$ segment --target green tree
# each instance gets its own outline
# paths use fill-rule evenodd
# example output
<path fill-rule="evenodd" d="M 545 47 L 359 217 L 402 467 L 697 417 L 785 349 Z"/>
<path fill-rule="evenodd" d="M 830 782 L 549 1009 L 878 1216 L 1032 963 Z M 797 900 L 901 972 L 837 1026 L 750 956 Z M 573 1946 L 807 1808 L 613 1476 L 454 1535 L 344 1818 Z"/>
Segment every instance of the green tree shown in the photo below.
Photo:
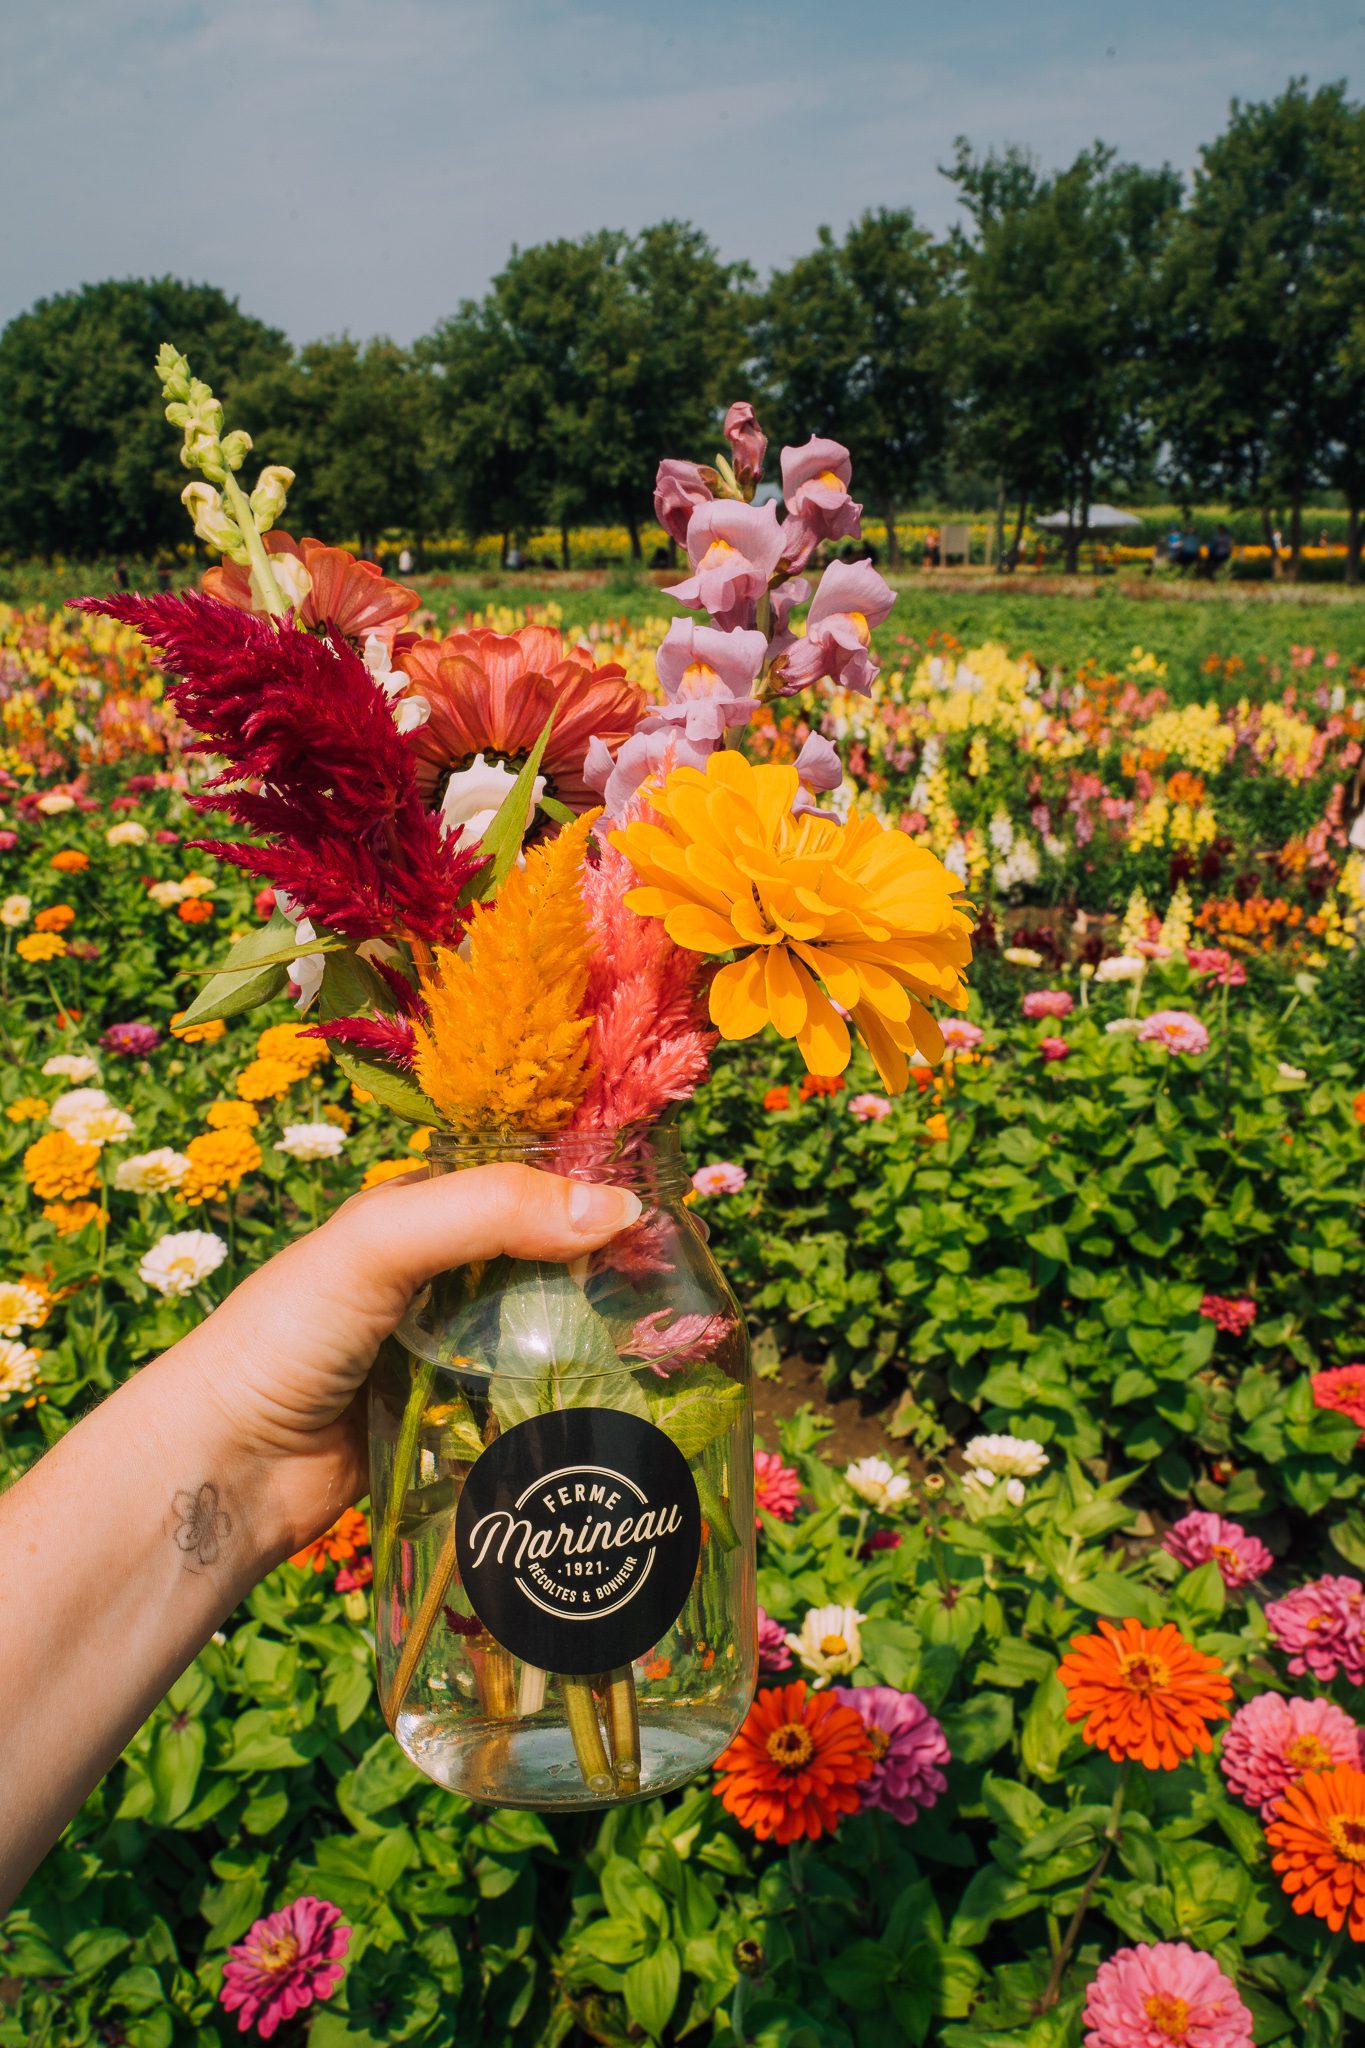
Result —
<path fill-rule="evenodd" d="M 1311 489 L 1338 468 L 1344 433 L 1354 433 L 1349 378 L 1351 322 L 1365 283 L 1365 205 L 1360 174 L 1360 113 L 1339 83 L 1311 93 L 1297 80 L 1275 102 L 1233 106 L 1226 131 L 1202 151 L 1191 196 L 1162 268 L 1164 426 L 1172 470 L 1187 497 L 1214 487 L 1260 510 L 1267 541 L 1279 508 L 1287 508 L 1291 570 L 1297 575 L 1302 544 L 1302 509 Z"/>
<path fill-rule="evenodd" d="M 295 358 L 243 386 L 238 402 L 243 420 L 267 419 L 272 423 L 271 454 L 298 472 L 289 503 L 290 530 L 315 532 L 327 540 L 356 535 L 364 552 L 373 553 L 383 532 L 395 528 L 416 536 L 430 529 L 432 492 L 427 433 L 429 371 L 393 342 L 379 337 L 362 346 L 349 337 L 308 343 Z"/>
<path fill-rule="evenodd" d="M 419 346 L 419 356 L 433 370 L 438 442 L 454 517 L 469 533 L 502 532 L 505 541 L 546 521 L 560 526 L 566 567 L 569 525 L 586 516 L 616 517 L 626 523 L 637 559 L 657 461 L 670 452 L 704 448 L 745 347 L 748 272 L 722 263 L 698 230 L 668 221 L 633 237 L 607 229 L 577 241 L 561 240 L 515 252 L 482 301 L 468 302 Z"/>
<path fill-rule="evenodd" d="M 0 546 L 24 554 L 93 556 L 115 552 L 149 554 L 188 538 L 188 521 L 177 498 L 188 477 L 177 461 L 176 436 L 167 428 L 153 366 L 160 343 L 171 340 L 228 403 L 251 376 L 289 360 L 286 336 L 248 315 L 218 288 L 167 279 L 108 281 L 45 300 L 10 322 L 0 337 Z M 259 419 L 250 422 L 268 459 L 276 459 Z"/>
<path fill-rule="evenodd" d="M 951 253 L 918 225 L 910 211 L 881 209 L 865 213 L 839 244 L 826 226 L 820 229 L 816 249 L 773 277 L 763 303 L 758 338 L 759 357 L 772 400 L 772 423 L 786 440 L 805 440 L 812 432 L 839 439 L 850 448 L 856 485 L 886 521 L 889 561 L 898 562 L 895 513 L 935 469 L 944 451 L 951 415 L 950 383 L 953 329 Z"/>
<path fill-rule="evenodd" d="M 1046 176 L 1019 150 L 976 158 L 960 138 L 950 175 L 972 226 L 957 239 L 964 293 L 958 350 L 959 389 L 966 408 L 963 450 L 997 475 L 997 560 L 1004 564 L 1003 532 L 1006 498 L 1017 498 L 1016 549 L 1029 502 L 1054 491 L 1069 514 L 1067 569 L 1074 573 L 1091 506 L 1100 488 L 1141 471 L 1149 445 L 1155 331 L 1151 276 L 1170 233 L 1180 198 L 1180 181 L 1168 167 L 1154 172 L 1117 162 L 1113 151 L 1098 143 L 1079 154 L 1069 169 Z"/>

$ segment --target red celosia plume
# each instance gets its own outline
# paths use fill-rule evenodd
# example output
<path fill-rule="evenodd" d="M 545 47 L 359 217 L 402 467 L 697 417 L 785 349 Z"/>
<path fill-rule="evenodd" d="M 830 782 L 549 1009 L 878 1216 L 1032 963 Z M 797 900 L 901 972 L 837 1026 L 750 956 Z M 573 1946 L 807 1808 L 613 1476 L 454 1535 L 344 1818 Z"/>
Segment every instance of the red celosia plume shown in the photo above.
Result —
<path fill-rule="evenodd" d="M 410 1070 L 414 1064 L 415 1043 L 412 1023 L 405 1017 L 376 1016 L 339 1018 L 312 1024 L 302 1035 L 316 1037 L 345 1046 L 360 1054 L 397 1068 Z"/>
<path fill-rule="evenodd" d="M 466 921 L 458 897 L 479 863 L 422 803 L 410 743 L 397 732 L 386 698 L 351 647 L 199 594 L 81 599 L 79 607 L 128 622 L 159 650 L 161 665 L 177 677 L 167 691 L 184 722 L 201 735 L 195 750 L 224 757 L 227 767 L 195 802 L 276 843 L 202 842 L 227 860 L 285 890 L 303 913 L 354 940 L 405 933 L 429 943 L 450 943 Z"/>

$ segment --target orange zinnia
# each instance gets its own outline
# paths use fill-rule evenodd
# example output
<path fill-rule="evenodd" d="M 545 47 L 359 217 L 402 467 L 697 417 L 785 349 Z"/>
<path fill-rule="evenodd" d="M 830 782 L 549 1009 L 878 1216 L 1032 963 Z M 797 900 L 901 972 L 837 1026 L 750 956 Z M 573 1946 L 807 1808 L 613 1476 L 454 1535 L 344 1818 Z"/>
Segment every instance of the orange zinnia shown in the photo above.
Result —
<path fill-rule="evenodd" d="M 264 537 L 268 554 L 290 556 L 302 563 L 310 578 L 310 588 L 299 608 L 299 621 L 306 627 L 326 626 L 360 646 L 373 634 L 391 645 L 407 616 L 421 604 L 419 593 L 402 584 L 385 578 L 377 566 L 306 535 L 299 543 L 282 530 L 274 530 Z M 227 561 L 205 573 L 201 587 L 209 595 L 246 611 L 254 609 L 248 569 Z"/>
<path fill-rule="evenodd" d="M 1346 1764 L 1308 1773 L 1284 1793 L 1266 1830 L 1267 1843 L 1274 1852 L 1271 1863 L 1298 1914 L 1312 1913 L 1325 1920 L 1335 1933 L 1347 1924 L 1351 1939 L 1365 1943 L 1365 1771 Z"/>
<path fill-rule="evenodd" d="M 1068 1695 L 1067 1721 L 1081 1721 L 1083 1738 L 1118 1762 L 1134 1760 L 1149 1768 L 1173 1769 L 1197 1750 L 1210 1751 L 1212 1741 L 1206 1723 L 1227 1717 L 1233 1689 L 1217 1660 L 1195 1649 L 1172 1623 L 1153 1629 L 1127 1617 L 1118 1627 L 1101 1619 L 1099 1635 L 1073 1638 L 1070 1651 L 1061 1661 L 1057 1674 Z"/>
<path fill-rule="evenodd" d="M 318 1572 L 324 1570 L 327 1562 L 346 1562 L 356 1557 L 361 1549 L 369 1544 L 370 1536 L 368 1519 L 362 1510 L 352 1507 L 346 1509 L 331 1527 L 289 1559 L 291 1564 Z"/>
<path fill-rule="evenodd" d="M 853 1709 L 840 1705 L 828 1691 L 808 1695 L 804 1681 L 759 1692 L 737 1736 L 716 1762 L 722 1781 L 716 1788 L 725 1808 L 761 1839 L 787 1844 L 806 1836 L 813 1840 L 837 1827 L 840 1816 L 856 1812 L 863 1801 L 859 1787 L 872 1773 L 875 1753 L 865 1724 Z"/>
<path fill-rule="evenodd" d="M 439 801 L 450 772 L 466 767 L 479 754 L 518 764 L 527 757 L 553 711 L 554 723 L 541 764 L 550 794 L 581 812 L 597 802 L 582 774 L 590 743 L 600 738 L 612 753 L 634 731 L 645 702 L 644 692 L 616 662 L 595 666 L 587 647 L 566 648 L 557 629 L 529 624 L 510 636 L 483 631 L 450 634 L 440 642 L 422 641 L 399 652 L 397 664 L 411 679 L 409 694 L 419 694 L 430 704 L 430 719 L 411 736 L 418 782 L 428 802 Z"/>

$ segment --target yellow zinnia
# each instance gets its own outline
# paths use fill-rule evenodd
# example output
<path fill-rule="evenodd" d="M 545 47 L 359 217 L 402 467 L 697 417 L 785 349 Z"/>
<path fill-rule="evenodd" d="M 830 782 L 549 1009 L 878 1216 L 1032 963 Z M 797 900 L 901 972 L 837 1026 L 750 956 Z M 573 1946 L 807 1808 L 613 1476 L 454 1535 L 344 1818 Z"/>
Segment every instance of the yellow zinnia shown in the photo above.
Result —
<path fill-rule="evenodd" d="M 840 1074 L 850 1061 L 851 1040 L 840 1009 L 848 1014 L 891 1093 L 905 1088 L 911 1049 L 939 1058 L 944 1041 L 925 1004 L 930 997 L 964 1009 L 972 923 L 957 897 L 962 885 L 932 853 L 872 816 L 855 816 L 845 823 L 791 812 L 799 781 L 794 766 L 752 765 L 735 753 L 717 752 L 704 770 L 678 767 L 650 798 L 654 815 L 609 835 L 642 879 L 625 902 L 639 914 L 660 917 L 675 944 L 707 955 L 736 954 L 711 983 L 710 1016 L 725 1039 L 747 1039 L 770 1022 L 782 1037 L 795 1039 L 811 1073 Z"/>

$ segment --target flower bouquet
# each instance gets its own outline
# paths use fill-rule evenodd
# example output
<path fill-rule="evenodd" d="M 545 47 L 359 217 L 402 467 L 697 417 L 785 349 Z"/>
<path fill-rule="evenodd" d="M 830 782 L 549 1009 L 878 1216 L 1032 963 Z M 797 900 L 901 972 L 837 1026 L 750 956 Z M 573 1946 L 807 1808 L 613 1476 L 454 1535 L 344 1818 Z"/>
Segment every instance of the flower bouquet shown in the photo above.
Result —
<path fill-rule="evenodd" d="M 419 596 L 342 550 L 278 529 L 293 473 L 266 467 L 249 494 L 238 480 L 252 444 L 169 346 L 157 365 L 192 481 L 184 494 L 199 536 L 224 557 L 197 593 L 84 601 L 139 628 L 174 677 L 167 694 L 216 768 L 193 801 L 228 818 L 237 836 L 200 842 L 274 890 L 270 922 L 237 942 L 181 1023 L 229 1016 L 288 993 L 360 1091 L 431 1132 L 429 1172 L 507 1157 L 634 1188 L 641 1215 L 603 1251 L 569 1269 L 504 1259 L 437 1277 L 415 1301 L 376 1365 L 371 1393 L 376 1642 L 382 1707 L 404 1750 L 439 1783 L 497 1803 L 569 1807 L 643 1795 L 683 1781 L 721 1751 L 748 1708 L 754 1668 L 752 1453 L 744 1323 L 687 1207 L 674 1115 L 704 1077 L 716 1038 L 745 1039 L 769 1024 L 823 1077 L 843 1072 L 859 1039 L 890 1092 L 905 1087 L 911 1055 L 942 1052 L 930 1000 L 963 1007 L 971 925 L 955 879 L 934 856 L 872 813 L 842 806 L 834 746 L 812 735 L 794 762 L 751 765 L 738 746 L 760 704 L 823 683 L 867 693 L 877 669 L 869 643 L 894 594 L 867 562 L 812 567 L 821 544 L 859 533 L 846 450 L 819 438 L 780 457 L 786 516 L 753 501 L 767 447 L 750 405 L 731 406 L 715 463 L 662 462 L 655 508 L 691 566 L 670 594 L 686 610 L 659 646 L 655 695 L 543 625 L 422 637 L 412 628 Z"/>

